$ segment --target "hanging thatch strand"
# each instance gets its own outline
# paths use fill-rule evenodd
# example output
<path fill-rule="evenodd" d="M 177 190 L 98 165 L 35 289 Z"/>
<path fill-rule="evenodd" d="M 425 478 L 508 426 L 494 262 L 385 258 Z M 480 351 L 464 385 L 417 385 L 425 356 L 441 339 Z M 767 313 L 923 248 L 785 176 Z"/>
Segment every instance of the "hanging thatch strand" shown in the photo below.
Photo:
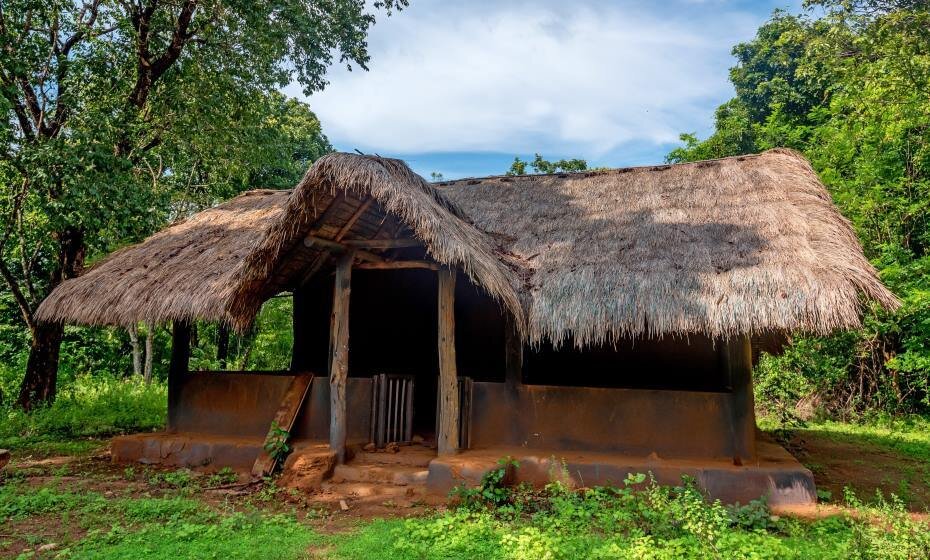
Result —
<path fill-rule="evenodd" d="M 262 303 L 288 279 L 304 238 L 321 230 L 321 203 L 340 196 L 373 201 L 378 210 L 399 220 L 437 262 L 460 268 L 519 319 L 530 342 L 571 340 L 579 345 L 627 336 L 698 332 L 716 336 L 784 330 L 822 333 L 859 326 L 863 306 L 870 300 L 894 309 L 898 300 L 883 286 L 865 257 L 849 223 L 841 216 L 806 159 L 790 150 L 773 150 L 762 154 L 686 164 L 555 175 L 471 179 L 430 185 L 398 160 L 348 154 L 331 154 L 317 161 L 294 191 L 254 191 L 161 231 L 140 244 L 118 252 L 79 278 L 62 283 L 38 309 L 39 320 L 128 325 L 138 321 L 164 321 L 194 318 L 223 321 L 242 329 L 252 321 Z"/>
<path fill-rule="evenodd" d="M 699 332 L 717 336 L 780 330 L 822 333 L 859 326 L 864 301 L 873 300 L 889 309 L 897 308 L 898 300 L 880 282 L 846 219 L 838 212 L 824 186 L 803 156 L 791 150 L 777 149 L 757 155 L 683 164 L 572 174 L 492 178 L 443 183 L 439 190 L 525 264 L 528 278 L 524 291 L 529 339 L 559 342 L 570 336 L 575 344 L 608 341 L 620 336 Z"/>

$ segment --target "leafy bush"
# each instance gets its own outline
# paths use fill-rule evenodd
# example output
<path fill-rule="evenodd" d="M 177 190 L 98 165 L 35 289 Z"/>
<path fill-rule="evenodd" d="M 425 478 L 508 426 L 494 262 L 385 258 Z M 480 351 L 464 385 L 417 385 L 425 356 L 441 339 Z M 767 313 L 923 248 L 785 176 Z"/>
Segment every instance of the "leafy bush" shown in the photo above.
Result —
<path fill-rule="evenodd" d="M 121 433 L 155 430 L 164 427 L 167 407 L 167 389 L 165 384 L 157 382 L 147 385 L 139 377 L 117 378 L 107 375 L 79 376 L 72 384 L 63 388 L 55 402 L 49 406 L 27 413 L 15 408 L 0 409 L 5 418 L 0 423 L 0 446 L 15 448 L 37 442 L 73 438 L 103 437 Z"/>
<path fill-rule="evenodd" d="M 378 522 L 365 526 L 359 533 L 338 539 L 335 558 L 368 558 L 376 556 L 404 559 L 564 559 L 585 558 L 604 559 L 627 558 L 671 559 L 690 558 L 749 558 L 772 559 L 845 558 L 853 538 L 852 519 L 834 518 L 809 523 L 772 516 L 764 501 L 726 508 L 718 502 L 708 502 L 690 479 L 676 487 L 662 487 L 643 474 L 630 476 L 621 487 L 607 487 L 573 490 L 557 481 L 538 491 L 526 487 L 508 488 L 494 483 L 493 488 L 510 494 L 504 499 L 496 491 L 493 496 L 505 505 L 493 508 L 487 501 L 463 502 L 460 507 L 430 517 Z"/>
<path fill-rule="evenodd" d="M 851 549 L 850 560 L 870 560 L 874 559 L 893 560 L 906 560 L 930 558 L 930 526 L 926 523 L 913 518 L 906 508 L 903 500 L 893 494 L 888 500 L 878 491 L 875 504 L 867 506 L 860 501 L 848 488 L 846 494 L 846 502 L 857 509 L 862 522 L 854 524 L 853 539 L 854 545 Z"/>

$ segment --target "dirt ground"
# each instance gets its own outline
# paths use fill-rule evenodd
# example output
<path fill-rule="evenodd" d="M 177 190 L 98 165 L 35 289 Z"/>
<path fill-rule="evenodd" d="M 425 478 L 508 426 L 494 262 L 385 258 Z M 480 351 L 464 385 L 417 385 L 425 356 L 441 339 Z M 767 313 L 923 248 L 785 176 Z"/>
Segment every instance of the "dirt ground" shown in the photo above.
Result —
<path fill-rule="evenodd" d="M 801 430 L 796 432 L 786 447 L 802 464 L 812 471 L 822 501 L 833 502 L 844 500 L 844 488 L 852 489 L 857 497 L 865 501 L 872 500 L 879 489 L 886 498 L 893 493 L 905 501 L 911 511 L 917 513 L 924 513 L 930 510 L 930 463 L 900 454 L 853 437 L 828 434 L 812 430 Z"/>

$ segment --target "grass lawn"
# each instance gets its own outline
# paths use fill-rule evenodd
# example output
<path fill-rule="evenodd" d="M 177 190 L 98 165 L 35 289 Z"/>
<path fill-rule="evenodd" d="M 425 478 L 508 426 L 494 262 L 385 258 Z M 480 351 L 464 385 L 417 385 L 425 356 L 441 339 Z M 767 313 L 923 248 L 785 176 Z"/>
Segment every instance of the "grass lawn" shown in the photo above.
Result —
<path fill-rule="evenodd" d="M 828 504 L 802 517 L 773 515 L 761 502 L 735 509 L 707 502 L 696 490 L 685 486 L 674 489 L 652 486 L 645 477 L 621 488 L 572 491 L 555 485 L 544 491 L 515 492 L 488 482 L 481 493 L 470 493 L 461 507 L 401 507 L 386 502 L 368 511 L 350 499 L 348 512 L 325 504 L 313 496 L 281 489 L 272 481 L 245 487 L 232 486 L 234 473 L 206 474 L 138 465 L 129 467 L 112 465 L 105 454 L 108 435 L 158 426 L 164 422 L 164 387 L 121 382 L 99 384 L 78 385 L 49 408 L 29 415 L 9 410 L 0 425 L 0 446 L 13 450 L 13 461 L 0 476 L 0 557 L 11 558 L 279 559 L 304 558 L 355 559 L 522 559 L 593 558 L 930 559 L 930 528 L 926 512 L 930 504 L 930 421 L 919 419 L 864 426 L 829 422 L 812 424 L 792 437 L 788 448 L 812 470 Z"/>
<path fill-rule="evenodd" d="M 866 492 L 863 500 L 838 492 L 833 506 L 808 517 L 774 516 L 761 503 L 735 509 L 707 503 L 697 491 L 687 487 L 672 489 L 651 486 L 647 480 L 631 480 L 627 488 L 574 491 L 555 486 L 545 491 L 511 492 L 489 484 L 484 493 L 471 493 L 463 507 L 408 510 L 400 509 L 387 518 L 356 517 L 355 512 L 325 509 L 311 497 L 280 489 L 271 481 L 252 487 L 227 489 L 236 476 L 231 473 L 206 474 L 141 466 L 122 467 L 109 464 L 98 443 L 81 439 L 71 448 L 56 440 L 48 453 L 40 450 L 42 443 L 33 441 L 14 450 L 14 462 L 5 469 L 0 494 L 0 558 L 140 558 L 153 559 L 220 558 L 441 559 L 450 558 L 514 559 L 581 558 L 743 558 L 801 559 L 890 558 L 914 559 L 930 557 L 930 527 L 915 496 L 926 496 L 930 482 L 914 479 L 913 486 L 924 484 L 923 493 L 911 492 L 910 502 L 891 499 L 877 501 Z M 925 435 L 823 423 L 798 434 L 794 443 L 807 445 L 805 461 L 820 464 L 818 478 L 838 477 L 832 457 L 817 455 L 824 449 L 833 452 L 833 445 L 848 446 L 900 462 L 901 470 L 888 476 L 905 476 L 910 464 L 925 465 L 920 445 Z M 867 488 L 870 481 L 847 480 L 847 486 Z"/>

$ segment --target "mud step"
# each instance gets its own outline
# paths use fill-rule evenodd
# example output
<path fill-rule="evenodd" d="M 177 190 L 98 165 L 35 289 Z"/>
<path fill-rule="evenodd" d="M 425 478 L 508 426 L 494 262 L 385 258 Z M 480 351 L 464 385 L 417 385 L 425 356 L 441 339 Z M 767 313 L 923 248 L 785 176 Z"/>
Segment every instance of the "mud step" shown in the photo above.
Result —
<path fill-rule="evenodd" d="M 424 446 L 405 446 L 401 447 L 399 452 L 395 453 L 385 452 L 367 452 L 360 449 L 354 452 L 352 462 L 364 464 L 395 465 L 411 467 L 427 468 L 431 460 L 436 458 L 436 450 L 425 447 Z"/>
<path fill-rule="evenodd" d="M 330 483 L 352 482 L 389 484 L 397 486 L 420 485 L 426 485 L 429 469 L 411 467 L 404 465 L 368 464 L 349 463 L 351 464 L 336 465 Z"/>

